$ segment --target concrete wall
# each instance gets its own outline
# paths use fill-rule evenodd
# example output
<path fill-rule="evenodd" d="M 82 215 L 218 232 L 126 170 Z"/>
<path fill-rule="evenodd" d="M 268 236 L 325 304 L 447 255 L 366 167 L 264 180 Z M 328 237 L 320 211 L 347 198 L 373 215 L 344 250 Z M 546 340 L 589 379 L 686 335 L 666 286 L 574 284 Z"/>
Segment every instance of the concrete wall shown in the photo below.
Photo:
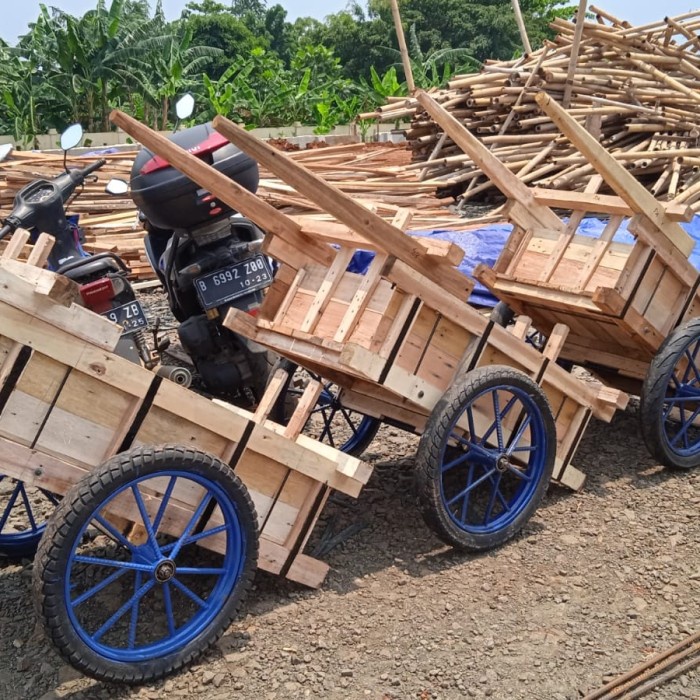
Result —
<path fill-rule="evenodd" d="M 313 126 L 296 126 L 254 129 L 251 132 L 262 139 L 275 138 L 289 138 L 303 147 L 310 141 L 317 140 L 324 140 L 331 144 L 354 142 L 360 141 L 360 133 L 354 125 L 347 125 L 336 127 L 329 135 L 315 135 Z M 127 145 L 133 142 L 125 132 L 118 130 L 112 132 L 85 134 L 82 144 L 88 144 L 88 148 L 95 148 Z M 391 134 L 393 124 L 381 124 L 372 126 L 367 135 L 367 140 L 395 140 L 398 136 Z M 60 134 L 52 131 L 47 135 L 38 136 L 39 150 L 51 150 L 59 148 L 59 140 Z M 0 144 L 15 142 L 11 136 L 0 136 Z M 167 136 L 172 132 L 160 132 Z"/>

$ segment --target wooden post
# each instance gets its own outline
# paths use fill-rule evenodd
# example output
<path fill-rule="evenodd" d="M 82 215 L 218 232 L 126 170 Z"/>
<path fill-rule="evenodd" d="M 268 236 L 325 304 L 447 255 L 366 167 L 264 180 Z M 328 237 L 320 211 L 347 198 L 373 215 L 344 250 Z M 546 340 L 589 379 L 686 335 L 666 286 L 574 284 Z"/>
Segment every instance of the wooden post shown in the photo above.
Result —
<path fill-rule="evenodd" d="M 567 74 L 566 82 L 562 106 L 567 109 L 570 105 L 573 79 L 577 63 L 579 49 L 584 28 L 587 0 L 579 0 L 579 4 L 576 17 L 576 22 L 573 41 L 571 47 L 571 51 Z"/>
<path fill-rule="evenodd" d="M 393 17 L 403 65 L 408 89 L 411 95 L 415 90 L 415 86 L 410 59 L 406 43 L 398 5 L 398 0 L 390 0 Z"/>
<path fill-rule="evenodd" d="M 529 39 L 520 8 L 519 0 L 511 0 L 513 9 L 520 34 L 525 52 L 528 54 L 532 53 L 532 49 L 530 44 Z"/>

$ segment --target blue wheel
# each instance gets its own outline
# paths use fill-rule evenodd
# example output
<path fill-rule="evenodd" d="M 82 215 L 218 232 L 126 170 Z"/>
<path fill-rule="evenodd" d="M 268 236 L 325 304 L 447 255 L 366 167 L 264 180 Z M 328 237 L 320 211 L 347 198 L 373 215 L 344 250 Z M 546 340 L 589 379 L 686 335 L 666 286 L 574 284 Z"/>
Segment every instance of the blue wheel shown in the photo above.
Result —
<path fill-rule="evenodd" d="M 231 624 L 252 581 L 257 559 L 257 514 L 245 488 L 227 465 L 212 456 L 188 448 L 172 447 L 144 448 L 116 456 L 76 484 L 56 509 L 40 546 L 34 572 L 35 595 L 47 632 L 67 661 L 86 674 L 102 680 L 135 684 L 156 680 L 191 662 L 211 646 Z"/>
<path fill-rule="evenodd" d="M 469 551 L 480 551 L 500 545 L 517 533 L 536 510 L 546 491 L 552 474 L 556 451 L 556 429 L 550 407 L 542 390 L 524 374 L 503 365 L 477 369 L 467 374 L 462 382 L 453 386 L 434 408 L 420 442 L 416 460 L 416 477 L 419 500 L 425 520 L 441 539 L 452 546 Z"/>
<path fill-rule="evenodd" d="M 688 469 L 700 466 L 700 319 L 693 319 L 674 330 L 666 339 L 651 362 L 642 390 L 640 415 L 643 438 L 652 456 L 671 468 Z"/>
<path fill-rule="evenodd" d="M 343 405 L 340 396 L 341 391 L 340 387 L 292 364 L 285 361 L 284 367 L 289 372 L 290 378 L 287 386 L 282 393 L 276 409 L 276 420 L 283 424 L 287 423 L 299 397 L 303 394 L 305 382 L 309 377 L 323 383 L 322 393 L 304 428 L 304 433 L 317 441 L 322 442 L 354 456 L 359 456 L 366 450 L 374 438 L 381 424 L 380 420 L 350 409 Z"/>
<path fill-rule="evenodd" d="M 12 558 L 29 558 L 33 557 L 46 527 L 45 521 L 55 508 L 59 501 L 58 497 L 42 489 L 27 486 L 24 482 L 0 475 L 0 556 Z"/>

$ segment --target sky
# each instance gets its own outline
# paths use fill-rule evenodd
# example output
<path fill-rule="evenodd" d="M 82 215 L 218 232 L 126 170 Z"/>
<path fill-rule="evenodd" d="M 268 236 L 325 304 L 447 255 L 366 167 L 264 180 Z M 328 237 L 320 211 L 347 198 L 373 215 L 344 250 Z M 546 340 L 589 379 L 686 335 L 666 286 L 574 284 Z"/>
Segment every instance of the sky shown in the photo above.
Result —
<path fill-rule="evenodd" d="M 14 43 L 19 35 L 25 33 L 28 23 L 36 19 L 41 1 L 48 6 L 55 6 L 76 16 L 96 6 L 96 0 L 25 0 L 18 2 L 11 0 L 0 0 L 3 6 L 3 22 L 0 26 L 0 36 L 10 43 Z M 662 19 L 665 15 L 674 16 L 700 7 L 700 0 L 666 0 L 658 5 L 647 0 L 592 0 L 594 4 L 622 19 L 627 19 L 635 24 L 642 24 Z M 300 16 L 310 16 L 320 19 L 329 14 L 344 9 L 348 0 L 268 0 L 269 6 L 278 2 L 287 10 L 290 21 Z M 189 0 L 164 0 L 165 13 L 170 20 L 178 17 Z M 569 0 L 572 4 L 576 4 L 576 0 Z"/>

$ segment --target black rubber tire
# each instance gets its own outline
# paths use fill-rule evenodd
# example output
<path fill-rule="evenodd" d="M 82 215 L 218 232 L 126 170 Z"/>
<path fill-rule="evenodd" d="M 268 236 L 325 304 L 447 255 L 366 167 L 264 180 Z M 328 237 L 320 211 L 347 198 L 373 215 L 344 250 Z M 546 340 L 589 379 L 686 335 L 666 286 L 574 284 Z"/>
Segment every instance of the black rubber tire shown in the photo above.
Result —
<path fill-rule="evenodd" d="M 641 392 L 640 411 L 640 428 L 646 446 L 651 455 L 662 464 L 670 468 L 686 470 L 700 466 L 700 454 L 688 456 L 679 455 L 671 449 L 666 440 L 661 418 L 664 401 L 674 368 L 688 346 L 700 338 L 700 319 L 693 319 L 672 331 L 663 342 L 650 364 Z"/>
<path fill-rule="evenodd" d="M 288 378 L 278 400 L 272 410 L 269 418 L 282 425 L 286 425 L 289 421 L 296 405 L 298 397 L 290 390 L 298 365 L 287 359 L 282 358 L 274 365 L 270 377 L 279 367 L 288 372 Z M 361 438 L 353 443 L 352 448 L 347 450 L 337 447 L 342 451 L 353 456 L 358 457 L 365 452 L 374 439 L 382 423 L 381 420 L 365 416 L 366 420 L 373 421 L 365 430 Z"/>
<path fill-rule="evenodd" d="M 539 506 L 547 490 L 553 471 L 556 454 L 556 428 L 552 412 L 543 390 L 523 373 L 506 366 L 493 365 L 471 371 L 461 380 L 452 385 L 438 402 L 431 413 L 420 441 L 416 457 L 415 482 L 419 506 L 425 522 L 443 542 L 463 551 L 476 552 L 492 549 L 506 542 L 519 532 Z M 440 482 L 443 450 L 450 435 L 452 423 L 465 409 L 472 397 L 487 389 L 499 385 L 510 385 L 525 391 L 532 399 L 543 417 L 547 438 L 546 465 L 528 504 L 509 526 L 494 533 L 481 534 L 468 532 L 458 527 L 446 513 L 441 494 Z"/>
<path fill-rule="evenodd" d="M 234 620 L 251 586 L 257 565 L 258 547 L 257 515 L 248 491 L 229 466 L 213 456 L 201 451 L 177 445 L 168 445 L 161 447 L 144 447 L 117 455 L 87 475 L 70 489 L 51 518 L 38 550 L 33 573 L 34 602 L 47 634 L 65 660 L 83 673 L 100 680 L 134 685 L 158 680 L 180 669 L 198 658 L 218 640 Z M 199 635 L 180 648 L 162 657 L 138 662 L 118 662 L 98 654 L 84 643 L 75 630 L 67 614 L 63 592 L 67 562 L 85 522 L 104 499 L 135 478 L 167 470 L 201 475 L 223 487 L 234 503 L 242 527 L 246 533 L 246 552 L 240 575 L 231 594 L 216 615 Z"/>

